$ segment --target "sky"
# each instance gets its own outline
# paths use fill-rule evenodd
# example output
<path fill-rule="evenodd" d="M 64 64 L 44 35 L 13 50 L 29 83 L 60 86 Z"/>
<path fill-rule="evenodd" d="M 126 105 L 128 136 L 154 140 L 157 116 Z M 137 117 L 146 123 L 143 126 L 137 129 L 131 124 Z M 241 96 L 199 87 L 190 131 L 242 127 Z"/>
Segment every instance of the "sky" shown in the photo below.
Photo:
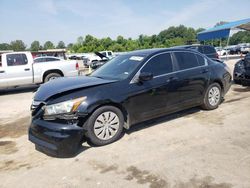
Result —
<path fill-rule="evenodd" d="M 56 44 L 61 40 L 67 44 L 76 41 L 79 36 L 84 36 L 88 34 L 92 35 L 98 38 L 109 37 L 114 39 L 119 35 L 126 37 L 137 38 L 140 34 L 149 35 L 157 34 L 161 31 L 171 26 L 177 26 L 181 24 L 188 27 L 199 28 L 208 28 L 213 27 L 218 21 L 234 21 L 242 19 L 250 18 L 250 0 L 156 0 L 0 0 L 0 18 L 1 22 L 0 31 L 0 43 L 9 43 L 14 40 L 23 40 L 29 46 L 32 41 L 37 40 L 43 43 L 49 40 Z"/>

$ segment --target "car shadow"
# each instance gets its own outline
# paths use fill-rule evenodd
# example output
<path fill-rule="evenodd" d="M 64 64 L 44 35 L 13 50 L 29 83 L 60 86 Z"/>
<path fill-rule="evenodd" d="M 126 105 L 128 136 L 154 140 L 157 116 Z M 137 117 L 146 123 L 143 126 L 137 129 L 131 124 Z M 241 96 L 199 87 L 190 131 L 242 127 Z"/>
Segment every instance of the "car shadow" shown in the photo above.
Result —
<path fill-rule="evenodd" d="M 199 112 L 202 109 L 199 107 L 193 107 L 193 108 L 181 111 L 171 114 L 163 116 L 150 120 L 140 123 L 132 125 L 129 130 L 124 130 L 125 134 L 131 134 L 138 131 L 154 126 L 161 123 L 165 123 L 175 119 L 177 119 L 191 114 Z"/>
<path fill-rule="evenodd" d="M 77 156 L 87 150 L 93 147 L 94 146 L 81 145 L 76 152 L 71 153 L 67 154 L 58 154 L 43 148 L 39 146 L 35 146 L 35 149 L 40 152 L 50 157 L 57 158 L 62 158 L 60 159 L 69 158 L 73 158 Z"/>
<path fill-rule="evenodd" d="M 37 85 L 33 85 L 31 86 L 26 86 L 13 88 L 5 89 L 0 89 L 0 95 L 7 95 L 14 94 L 23 93 L 32 92 L 36 92 L 39 86 Z"/>

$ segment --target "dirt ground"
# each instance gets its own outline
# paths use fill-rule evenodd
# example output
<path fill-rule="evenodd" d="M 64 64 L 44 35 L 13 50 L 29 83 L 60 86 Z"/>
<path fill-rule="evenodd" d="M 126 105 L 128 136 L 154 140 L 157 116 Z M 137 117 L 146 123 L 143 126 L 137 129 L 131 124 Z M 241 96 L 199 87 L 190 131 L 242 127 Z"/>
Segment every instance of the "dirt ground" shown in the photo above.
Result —
<path fill-rule="evenodd" d="M 33 92 L 37 87 L 31 87 L 1 91 L 0 98 L 0 188 L 25 187 L 61 187 L 65 188 L 78 187 L 141 187 L 160 188 L 164 187 L 171 188 L 229 188 L 233 187 L 250 188 L 250 88 L 233 85 L 220 107 L 213 111 L 204 111 L 199 108 L 195 108 L 171 115 L 139 125 L 126 132 L 120 140 L 112 144 L 102 147 L 89 147 L 86 143 L 75 158 L 53 158 L 35 150 L 34 145 L 28 141 L 27 130 L 30 120 L 29 108 L 32 100 Z M 236 60 L 231 60 L 226 63 L 232 67 Z"/>

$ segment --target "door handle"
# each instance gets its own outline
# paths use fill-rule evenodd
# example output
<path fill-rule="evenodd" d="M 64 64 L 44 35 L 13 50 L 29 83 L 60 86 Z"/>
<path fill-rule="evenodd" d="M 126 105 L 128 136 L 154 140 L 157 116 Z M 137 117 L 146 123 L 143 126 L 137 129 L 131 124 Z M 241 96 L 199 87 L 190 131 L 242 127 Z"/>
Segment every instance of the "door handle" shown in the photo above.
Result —
<path fill-rule="evenodd" d="M 5 71 L 0 71 L 0 73 L 5 73 Z"/>
<path fill-rule="evenodd" d="M 166 82 L 168 83 L 172 81 L 177 81 L 178 79 L 178 77 L 171 77 L 167 79 Z"/>
<path fill-rule="evenodd" d="M 31 68 L 27 68 L 23 70 L 28 71 L 31 70 L 29 69 Z"/>
<path fill-rule="evenodd" d="M 202 70 L 201 71 L 202 74 L 209 72 L 209 70 L 208 69 L 204 69 Z"/>

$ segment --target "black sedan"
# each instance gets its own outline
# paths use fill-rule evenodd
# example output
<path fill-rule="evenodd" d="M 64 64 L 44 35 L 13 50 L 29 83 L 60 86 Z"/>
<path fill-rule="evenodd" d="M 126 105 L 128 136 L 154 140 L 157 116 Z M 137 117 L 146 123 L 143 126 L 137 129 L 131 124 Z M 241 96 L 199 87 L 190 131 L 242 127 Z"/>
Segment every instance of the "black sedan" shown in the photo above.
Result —
<path fill-rule="evenodd" d="M 237 84 L 245 86 L 250 86 L 250 53 L 248 53 L 245 57 L 245 58 L 239 61 L 235 64 L 234 71 L 233 76 L 234 74 L 234 82 Z"/>
<path fill-rule="evenodd" d="M 196 51 L 178 48 L 172 49 L 155 49 L 136 51 L 121 55 L 111 60 L 95 71 L 90 75 L 86 77 L 70 78 L 63 78 L 51 81 L 42 85 L 35 94 L 32 106 L 32 121 L 29 130 L 29 140 L 36 144 L 36 148 L 47 153 L 61 155 L 67 155 L 76 152 L 84 140 L 88 141 L 93 145 L 102 146 L 113 142 L 119 139 L 124 128 L 128 129 L 134 124 L 171 113 L 196 106 L 202 106 L 203 109 L 212 110 L 217 108 L 230 87 L 231 80 L 231 76 L 226 65 L 212 60 L 208 58 L 204 55 Z"/>

